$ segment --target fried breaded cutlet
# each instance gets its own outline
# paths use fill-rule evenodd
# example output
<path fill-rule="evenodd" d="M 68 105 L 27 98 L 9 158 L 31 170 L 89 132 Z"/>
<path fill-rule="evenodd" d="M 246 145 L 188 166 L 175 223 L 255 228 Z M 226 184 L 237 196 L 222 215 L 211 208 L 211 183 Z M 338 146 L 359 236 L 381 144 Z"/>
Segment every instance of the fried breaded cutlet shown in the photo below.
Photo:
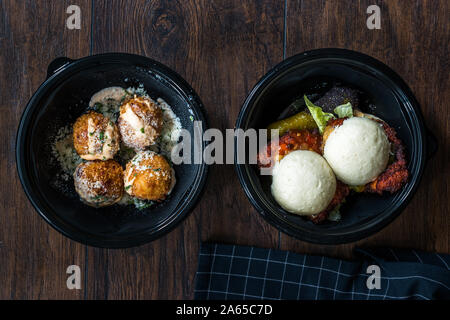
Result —
<path fill-rule="evenodd" d="M 406 159 L 405 148 L 402 142 L 398 138 L 395 130 L 383 121 L 375 120 L 382 124 L 384 130 L 392 147 L 392 151 L 395 158 L 394 162 L 389 165 L 384 172 L 379 175 L 376 179 L 365 186 L 365 192 L 382 194 L 384 191 L 392 193 L 397 191 L 407 182 L 409 175 Z"/>
<path fill-rule="evenodd" d="M 298 130 L 292 129 L 280 137 L 278 143 L 278 148 L 275 142 L 272 142 L 268 144 L 267 148 L 258 154 L 258 166 L 261 168 L 265 168 L 269 167 L 277 161 L 279 161 L 290 152 L 296 150 L 309 150 L 321 154 L 322 138 L 317 129 L 311 130 Z"/>

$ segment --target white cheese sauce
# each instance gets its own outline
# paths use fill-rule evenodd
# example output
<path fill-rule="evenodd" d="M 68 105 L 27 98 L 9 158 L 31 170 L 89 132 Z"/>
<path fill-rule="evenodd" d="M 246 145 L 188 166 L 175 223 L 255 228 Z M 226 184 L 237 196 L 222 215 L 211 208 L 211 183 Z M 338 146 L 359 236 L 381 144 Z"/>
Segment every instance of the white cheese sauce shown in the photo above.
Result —
<path fill-rule="evenodd" d="M 53 159 L 59 164 L 60 172 L 56 177 L 55 187 L 63 191 L 65 183 L 70 181 L 75 170 L 78 165 L 83 162 L 76 152 L 73 145 L 73 138 L 72 123 L 59 129 L 57 133 L 52 139 L 51 146 Z M 117 121 L 120 111 L 120 107 L 126 99 L 133 97 L 135 95 L 151 99 L 141 83 L 137 88 L 130 87 L 126 89 L 116 86 L 105 88 L 97 92 L 91 98 L 87 110 L 94 110 L 102 114 L 113 122 Z M 155 145 L 152 146 L 148 149 L 163 154 L 169 160 L 173 148 L 179 141 L 182 128 L 181 121 L 173 111 L 170 105 L 165 102 L 162 98 L 158 98 L 156 101 L 163 111 L 163 128 L 160 136 Z M 124 196 L 118 204 L 123 205 L 133 205 L 139 209 L 150 207 L 154 203 L 151 201 L 146 201 L 134 198 L 124 192 Z M 125 147 L 121 142 L 119 155 L 119 159 L 125 162 L 134 157 L 135 151 Z M 126 116 L 135 127 L 142 127 L 141 120 L 134 113 Z M 89 151 L 92 152 L 97 149 L 96 134 L 89 136 Z M 105 139 L 111 139 L 113 127 L 110 124 L 105 131 Z M 108 141 L 102 144 L 102 153 L 107 154 L 111 151 L 108 146 Z M 172 181 L 170 191 L 171 193 L 176 183 L 175 172 L 172 168 Z M 89 131 L 93 129 L 93 124 L 89 123 Z"/>

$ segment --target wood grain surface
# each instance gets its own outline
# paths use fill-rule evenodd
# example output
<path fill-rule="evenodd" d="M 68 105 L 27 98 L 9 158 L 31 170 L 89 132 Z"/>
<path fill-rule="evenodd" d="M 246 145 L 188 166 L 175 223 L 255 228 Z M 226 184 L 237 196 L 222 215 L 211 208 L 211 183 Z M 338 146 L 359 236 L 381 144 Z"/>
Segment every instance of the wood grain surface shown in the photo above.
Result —
<path fill-rule="evenodd" d="M 450 7 L 448 1 L 415 1 L 414 5 L 405 1 L 349 1 L 330 0 L 322 2 L 303 1 L 287 3 L 287 32 L 286 49 L 288 57 L 302 51 L 325 47 L 334 47 L 355 50 L 373 56 L 386 64 L 399 74 L 410 87 L 421 105 L 427 126 L 439 141 L 439 151 L 427 164 L 419 189 L 403 213 L 391 224 L 373 236 L 352 244 L 335 246 L 322 246 L 303 243 L 283 234 L 281 238 L 281 248 L 310 253 L 317 253 L 332 256 L 350 258 L 354 246 L 380 246 L 405 247 L 445 253 L 449 253 L 449 232 L 450 222 L 448 204 L 449 156 L 448 149 L 450 128 L 449 123 L 449 109 L 446 103 L 450 97 L 449 58 L 449 44 L 450 34 L 448 26 Z M 378 4 L 381 10 L 381 30 L 369 30 L 366 26 L 366 8 L 372 4 Z"/>
<path fill-rule="evenodd" d="M 282 249 L 351 259 L 354 246 L 384 246 L 405 247 L 449 253 L 449 156 L 448 149 L 450 133 L 448 103 L 450 99 L 449 68 L 449 31 L 450 5 L 448 1 L 379 1 L 375 0 L 345 1 L 335 0 L 319 1 L 189 0 L 183 1 L 95 0 L 60 1 L 42 0 L 0 0 L 0 142 L 0 299 L 175 299 L 192 298 L 198 251 L 201 241 L 213 241 Z M 255 83 L 271 68 L 285 58 L 303 51 L 322 47 L 335 47 L 357 50 L 377 58 L 395 70 L 409 85 L 420 103 L 427 125 L 439 140 L 439 150 L 428 163 L 418 191 L 402 215 L 386 228 L 370 238 L 348 245 L 322 246 L 305 243 L 283 234 L 260 218 L 243 193 L 232 165 L 215 165 L 211 167 L 208 181 L 203 197 L 191 214 L 171 233 L 147 245 L 124 250 L 111 250 L 88 247 L 69 240 L 51 228 L 40 218 L 26 198 L 17 176 L 15 164 L 15 136 L 20 117 L 28 100 L 45 78 L 47 66 L 57 56 L 76 58 L 104 52 L 126 52 L 144 55 L 162 62 L 183 76 L 199 94 L 206 108 L 209 126 L 223 130 L 233 127 L 243 101 Z M 81 266 L 83 279 L 81 290 L 69 290 L 66 286 L 66 268 L 73 264 Z M 66 29 L 67 7 L 76 3 L 82 10 L 81 30 Z M 381 30 L 369 30 L 366 26 L 366 8 L 377 3 L 381 9 Z"/>
<path fill-rule="evenodd" d="M 1 155 L 0 178 L 0 299 L 84 299 L 85 290 L 68 290 L 66 284 L 66 268 L 74 263 L 84 270 L 86 251 L 85 246 L 69 240 L 48 226 L 36 213 L 23 191 L 16 172 L 15 155 L 15 137 L 20 117 L 28 100 L 45 78 L 48 64 L 56 57 L 65 55 L 78 58 L 89 54 L 90 33 L 78 31 L 70 31 L 65 28 L 67 14 L 65 9 L 70 5 L 70 1 L 30 1 L 0 0 L 0 109 L 2 113 L 0 123 Z M 82 28 L 90 28 L 90 1 L 79 1 L 83 13 Z"/>

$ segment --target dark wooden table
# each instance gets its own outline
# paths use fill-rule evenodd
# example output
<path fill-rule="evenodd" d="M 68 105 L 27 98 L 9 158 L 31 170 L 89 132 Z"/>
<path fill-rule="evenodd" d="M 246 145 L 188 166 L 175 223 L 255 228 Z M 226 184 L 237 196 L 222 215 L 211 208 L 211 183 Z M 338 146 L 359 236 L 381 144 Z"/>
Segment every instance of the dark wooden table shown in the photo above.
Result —
<path fill-rule="evenodd" d="M 371 0 L 355 1 L 320 1 L 192 0 L 188 1 L 70 0 L 0 0 L 0 155 L 0 299 L 169 299 L 192 298 L 198 251 L 201 241 L 214 241 L 283 249 L 351 259 L 354 246 L 384 246 L 405 247 L 449 253 L 449 131 L 449 41 L 450 1 L 386 1 Z M 314 245 L 299 241 L 280 232 L 260 218 L 243 193 L 232 165 L 213 166 L 203 197 L 191 215 L 169 234 L 147 245 L 125 250 L 104 250 L 85 246 L 65 238 L 46 224 L 37 214 L 25 196 L 16 173 L 15 160 L 15 134 L 21 114 L 29 98 L 45 78 L 47 65 L 57 56 L 76 58 L 104 52 L 128 52 L 144 55 L 160 61 L 180 73 L 196 90 L 206 106 L 211 126 L 220 129 L 232 128 L 244 99 L 258 79 L 272 67 L 287 57 L 306 50 L 324 47 L 338 47 L 360 51 L 381 60 L 396 71 L 410 86 L 421 105 L 427 125 L 439 139 L 439 151 L 427 165 L 419 190 L 402 215 L 382 231 L 367 239 L 347 245 L 331 246 Z M 66 286 L 66 267 L 74 263 L 82 268 L 82 290 L 69 290 Z M 370 30 L 366 27 L 367 7 L 376 3 L 381 9 L 381 30 Z M 77 4 L 81 9 L 81 30 L 66 29 L 67 6 Z"/>

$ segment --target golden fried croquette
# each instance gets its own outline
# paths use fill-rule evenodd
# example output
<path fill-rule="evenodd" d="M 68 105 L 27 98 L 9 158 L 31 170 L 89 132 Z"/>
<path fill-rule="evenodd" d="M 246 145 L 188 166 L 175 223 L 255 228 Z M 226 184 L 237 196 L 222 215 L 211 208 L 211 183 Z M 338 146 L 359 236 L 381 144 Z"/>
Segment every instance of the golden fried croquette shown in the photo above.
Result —
<path fill-rule="evenodd" d="M 98 112 L 90 111 L 77 119 L 73 126 L 73 140 L 75 149 L 81 158 L 87 160 L 105 160 L 112 159 L 119 149 L 119 132 L 117 126 L 111 121 Z"/>
<path fill-rule="evenodd" d="M 135 96 L 135 97 L 125 102 L 120 108 L 120 115 L 118 120 L 118 124 L 122 140 L 126 146 L 138 150 L 143 150 L 144 148 L 154 144 L 161 133 L 163 124 L 163 119 L 162 110 L 156 102 L 149 98 L 139 97 Z"/>
<path fill-rule="evenodd" d="M 159 201 L 164 200 L 171 191 L 175 183 L 175 176 L 174 171 L 165 158 L 157 153 L 150 151 L 141 151 L 131 160 L 127 163 L 124 175 L 125 191 L 132 196 L 144 200 L 148 200 Z"/>
<path fill-rule="evenodd" d="M 74 182 L 76 190 L 83 202 L 94 207 L 102 207 L 111 205 L 117 202 L 122 198 L 124 186 L 123 177 L 123 170 L 120 164 L 113 160 L 104 161 L 96 160 L 81 163 L 76 169 L 74 173 Z"/>

